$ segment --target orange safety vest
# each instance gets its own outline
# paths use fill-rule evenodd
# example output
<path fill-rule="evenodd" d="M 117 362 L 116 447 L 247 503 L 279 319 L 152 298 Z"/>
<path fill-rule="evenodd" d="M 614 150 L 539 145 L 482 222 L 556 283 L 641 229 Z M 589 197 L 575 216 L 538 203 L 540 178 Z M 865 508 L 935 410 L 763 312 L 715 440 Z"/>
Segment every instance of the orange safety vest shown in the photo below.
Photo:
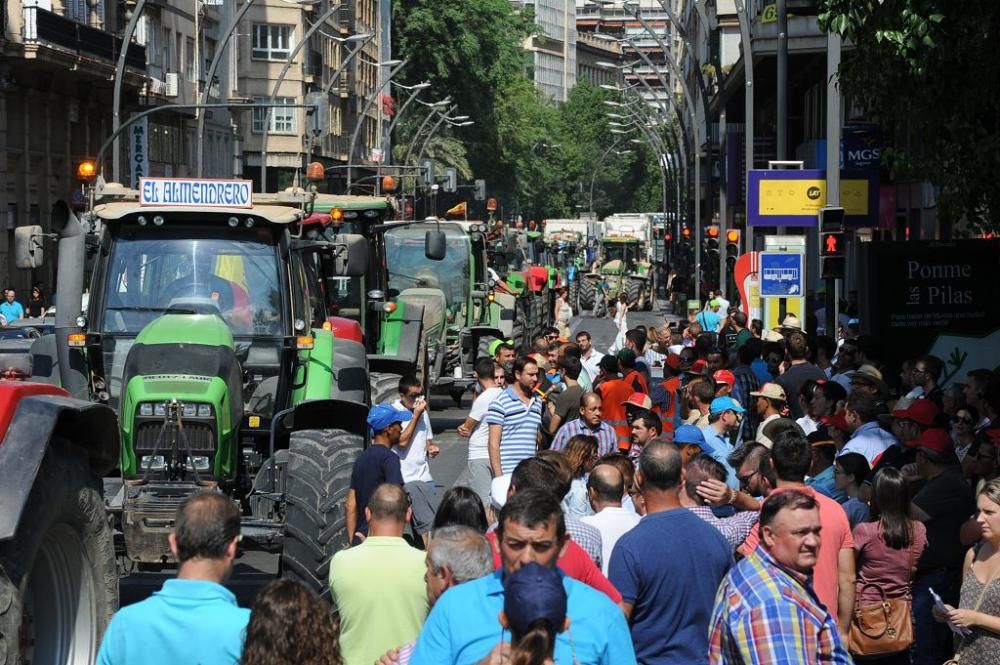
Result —
<path fill-rule="evenodd" d="M 626 452 L 631 448 L 631 427 L 627 420 L 625 407 L 621 405 L 635 392 L 631 384 L 621 379 L 614 379 L 603 382 L 598 388 L 602 396 L 602 420 L 615 429 L 619 450 Z"/>
<path fill-rule="evenodd" d="M 673 433 L 675 428 L 675 419 L 678 413 L 678 396 L 681 386 L 681 377 L 677 376 L 662 381 L 660 385 L 666 394 L 666 402 L 654 403 L 653 410 L 661 417 L 662 432 L 661 437 L 672 442 Z"/>

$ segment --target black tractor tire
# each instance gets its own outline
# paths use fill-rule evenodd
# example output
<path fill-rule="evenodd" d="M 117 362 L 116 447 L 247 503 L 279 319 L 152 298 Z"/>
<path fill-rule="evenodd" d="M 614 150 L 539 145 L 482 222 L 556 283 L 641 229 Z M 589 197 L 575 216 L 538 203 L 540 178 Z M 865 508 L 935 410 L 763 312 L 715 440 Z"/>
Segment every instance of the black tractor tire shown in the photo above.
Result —
<path fill-rule="evenodd" d="M 31 663 L 58 665 L 90 665 L 96 661 L 96 654 L 107 625 L 118 605 L 118 582 L 112 531 L 103 503 L 101 480 L 90 474 L 86 451 L 64 440 L 53 440 L 45 455 L 14 538 L 0 544 L 0 663 L 7 665 Z"/>
<path fill-rule="evenodd" d="M 370 400 L 372 405 L 394 402 L 399 396 L 398 386 L 401 376 L 395 373 L 369 372 L 370 386 Z"/>
<path fill-rule="evenodd" d="M 574 315 L 580 315 L 581 313 L 577 305 L 578 301 L 580 286 L 580 278 L 578 277 L 568 283 L 568 301 L 574 310 Z"/>
<path fill-rule="evenodd" d="M 641 280 L 630 279 L 627 284 L 626 289 L 627 297 L 630 308 L 635 308 L 639 302 L 642 293 L 643 283 Z"/>
<path fill-rule="evenodd" d="M 329 598 L 328 573 L 331 556 L 349 545 L 349 537 L 346 531 L 346 501 L 354 462 L 363 450 L 364 437 L 337 429 L 295 431 L 291 434 L 289 443 L 286 494 L 287 503 L 281 567 L 282 576 L 299 581 L 323 596 Z"/>
<path fill-rule="evenodd" d="M 514 309 L 517 315 L 512 323 L 512 329 L 511 338 L 514 342 L 515 350 L 518 350 L 531 342 L 526 337 L 527 329 L 526 331 L 525 319 L 523 309 L 519 308 Z"/>
<path fill-rule="evenodd" d="M 596 284 L 589 279 L 583 278 L 579 280 L 578 299 L 577 299 L 579 311 L 581 315 L 585 312 L 592 312 L 595 306 L 596 290 Z"/>

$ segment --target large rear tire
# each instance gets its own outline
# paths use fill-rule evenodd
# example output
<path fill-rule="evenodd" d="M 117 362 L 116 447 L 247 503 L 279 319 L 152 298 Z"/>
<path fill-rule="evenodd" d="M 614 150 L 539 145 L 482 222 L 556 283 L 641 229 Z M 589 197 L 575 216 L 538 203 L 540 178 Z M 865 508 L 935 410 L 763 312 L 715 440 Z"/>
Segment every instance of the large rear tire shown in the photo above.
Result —
<path fill-rule="evenodd" d="M 399 396 L 398 386 L 401 376 L 393 373 L 373 372 L 369 373 L 370 383 L 371 405 L 381 404 L 395 401 Z"/>
<path fill-rule="evenodd" d="M 595 283 L 585 278 L 579 279 L 578 300 L 578 305 L 581 316 L 584 311 L 592 312 L 595 306 L 596 288 Z"/>
<path fill-rule="evenodd" d="M 629 279 L 626 288 L 627 297 L 630 308 L 635 308 L 639 302 L 642 292 L 642 288 L 643 284 L 641 280 Z"/>
<path fill-rule="evenodd" d="M 33 663 L 59 665 L 93 665 L 105 629 L 118 604 L 118 583 L 112 534 L 104 507 L 100 479 L 91 476 L 86 453 L 78 446 L 58 440 L 51 443 L 46 453 L 14 538 L 0 544 L 0 663 L 10 664 Z"/>
<path fill-rule="evenodd" d="M 282 576 L 300 581 L 325 597 L 329 597 L 328 574 L 330 559 L 335 553 L 348 546 L 349 540 L 346 530 L 346 501 L 353 465 L 364 446 L 364 437 L 337 429 L 296 431 L 291 434 L 288 453 L 286 524 L 281 567 Z"/>

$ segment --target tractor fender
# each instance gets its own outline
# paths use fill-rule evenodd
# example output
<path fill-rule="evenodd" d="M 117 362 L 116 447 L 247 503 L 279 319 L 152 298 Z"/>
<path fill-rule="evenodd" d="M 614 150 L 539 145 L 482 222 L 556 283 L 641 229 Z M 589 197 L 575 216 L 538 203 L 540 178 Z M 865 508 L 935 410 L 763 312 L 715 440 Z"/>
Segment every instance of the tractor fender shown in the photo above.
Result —
<path fill-rule="evenodd" d="M 328 317 L 334 339 L 333 348 L 333 385 L 330 397 L 352 401 L 363 402 L 367 400 L 369 383 L 366 355 L 362 331 L 359 323 L 353 320 L 339 317 Z"/>
<path fill-rule="evenodd" d="M 336 399 L 316 399 L 301 402 L 295 406 L 291 420 L 287 423 L 292 431 L 306 430 L 339 429 L 367 438 L 368 431 L 367 418 L 369 407 L 364 403 L 350 400 Z"/>
<path fill-rule="evenodd" d="M 0 387 L 0 426 L 3 436 L 0 446 L 0 541 L 12 538 L 17 531 L 20 519 L 50 442 L 57 437 L 79 444 L 87 451 L 91 472 L 98 476 L 109 474 L 117 465 L 119 453 L 119 432 L 116 414 L 108 406 L 72 398 L 63 389 L 47 384 L 36 383 L 4 382 Z"/>

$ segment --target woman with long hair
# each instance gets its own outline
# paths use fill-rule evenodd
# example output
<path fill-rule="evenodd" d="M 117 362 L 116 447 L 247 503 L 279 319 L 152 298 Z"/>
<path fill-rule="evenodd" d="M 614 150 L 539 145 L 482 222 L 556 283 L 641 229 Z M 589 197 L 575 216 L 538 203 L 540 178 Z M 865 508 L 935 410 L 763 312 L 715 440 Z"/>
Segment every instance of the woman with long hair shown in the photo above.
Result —
<path fill-rule="evenodd" d="M 586 484 L 589 473 L 598 459 L 598 442 L 596 437 L 587 435 L 576 435 L 568 439 L 564 453 L 572 470 L 572 478 L 570 490 L 564 500 L 563 506 L 568 516 L 578 518 L 594 513 L 589 504 Z"/>
<path fill-rule="evenodd" d="M 432 531 L 449 526 L 467 526 L 481 533 L 485 534 L 489 527 L 485 510 L 481 499 L 472 489 L 459 485 L 451 488 L 443 495 L 433 522 Z"/>
<path fill-rule="evenodd" d="M 849 453 L 835 457 L 834 478 L 836 488 L 849 497 L 842 505 L 847 515 L 852 529 L 860 523 L 869 521 L 869 509 L 867 504 L 858 497 L 862 485 L 870 470 L 867 460 L 863 455 L 856 453 Z"/>
<path fill-rule="evenodd" d="M 554 318 L 555 324 L 559 331 L 561 337 L 567 338 L 571 337 L 569 325 L 573 315 L 573 311 L 572 306 L 569 301 L 569 290 L 567 286 L 562 286 L 559 290 L 554 306 Z"/>
<path fill-rule="evenodd" d="M 567 613 L 567 595 L 559 572 L 536 563 L 527 563 L 506 578 L 504 585 L 504 608 L 500 616 L 501 625 L 511 633 L 509 661 L 511 665 L 553 665 L 557 635 L 569 628 L 569 620 Z"/>
<path fill-rule="evenodd" d="M 857 573 L 855 607 L 878 605 L 883 599 L 890 600 L 910 597 L 912 580 L 919 559 L 927 545 L 926 525 L 909 517 L 909 502 L 904 477 L 898 469 L 886 466 L 875 476 L 872 511 L 878 516 L 877 521 L 860 523 L 853 530 L 853 535 Z M 856 660 L 890 665 L 910 663 L 909 650 L 902 650 L 887 656 L 862 658 L 856 654 Z"/>
<path fill-rule="evenodd" d="M 956 637 L 956 661 L 964 665 L 991 665 L 1000 661 L 1000 587 L 995 582 L 1000 573 L 1000 478 L 985 483 L 977 496 L 978 513 L 976 519 L 982 531 L 982 540 L 967 552 L 963 566 L 963 574 L 959 608 L 944 605 L 945 611 L 934 610 L 937 621 L 946 621 L 952 626 L 967 634 L 962 637 Z"/>
<path fill-rule="evenodd" d="M 310 590 L 295 581 L 280 579 L 271 582 L 259 592 L 253 605 L 240 665 L 341 665 L 342 661 L 338 644 L 338 631 L 332 615 L 332 607 Z"/>

